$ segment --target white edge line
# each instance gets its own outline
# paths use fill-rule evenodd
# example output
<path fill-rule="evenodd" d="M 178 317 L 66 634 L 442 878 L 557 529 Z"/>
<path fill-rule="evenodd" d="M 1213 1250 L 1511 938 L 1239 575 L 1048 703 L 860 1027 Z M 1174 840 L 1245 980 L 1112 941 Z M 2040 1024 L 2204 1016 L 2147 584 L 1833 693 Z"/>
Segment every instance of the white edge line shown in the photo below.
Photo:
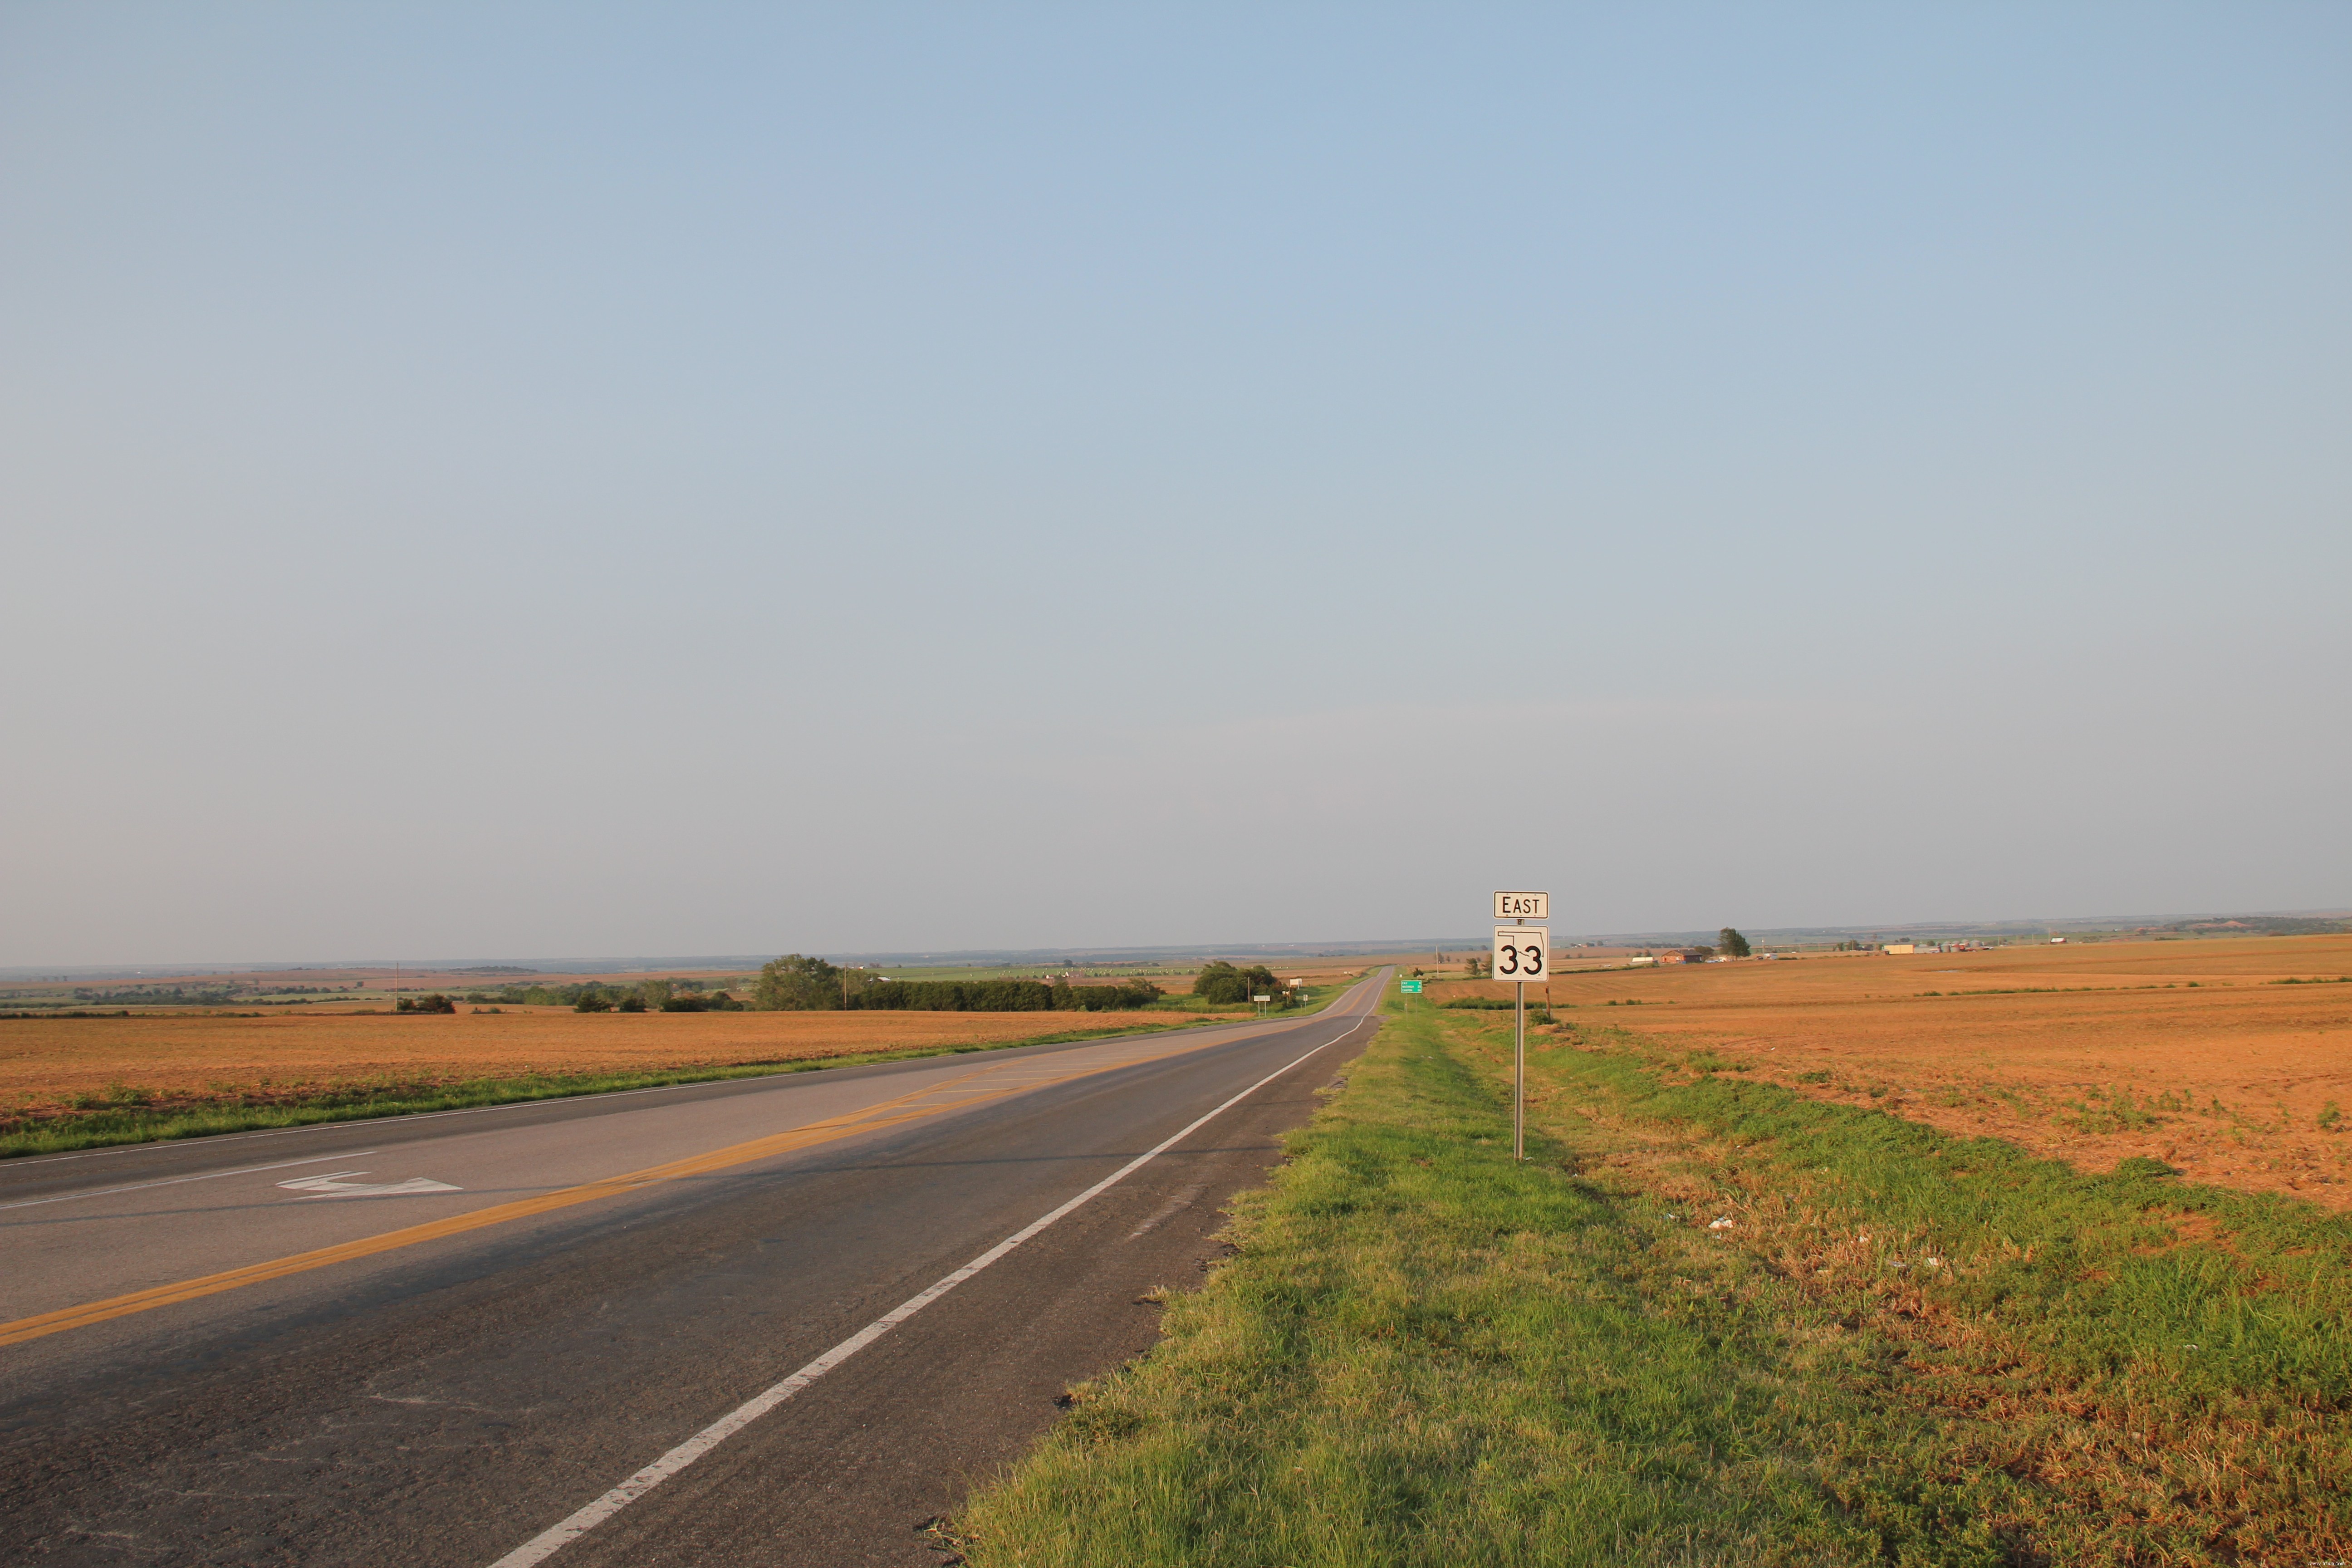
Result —
<path fill-rule="evenodd" d="M 362 1151 L 220 1171 L 81 1191 L 37 1198 L 0 1203 L 0 1211 L 135 1191 L 247 1173 L 264 1172 L 303 1164 L 364 1157 L 377 1151 Z"/>
<path fill-rule="evenodd" d="M 877 1320 L 629 1477 L 617 1486 L 491 1564 L 489 1568 L 530 1568 L 607 1520 L 919 1311 L 1207 1124 L 1211 1121 L 1320 1051 L 1344 1039 L 1376 1015 L 1365 1015 L 1336 1036 L 1276 1069 L 1138 1157 Z"/>

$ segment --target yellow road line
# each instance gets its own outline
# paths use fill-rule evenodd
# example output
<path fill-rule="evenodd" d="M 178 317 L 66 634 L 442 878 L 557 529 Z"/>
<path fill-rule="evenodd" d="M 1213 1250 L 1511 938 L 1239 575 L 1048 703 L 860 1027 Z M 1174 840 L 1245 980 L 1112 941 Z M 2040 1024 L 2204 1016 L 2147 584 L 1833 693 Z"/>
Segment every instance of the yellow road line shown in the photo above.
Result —
<path fill-rule="evenodd" d="M 1104 1062 L 1046 1079 L 1026 1079 L 974 1090 L 946 1103 L 917 1104 L 941 1090 L 1002 1070 L 1002 1067 L 982 1068 L 942 1084 L 932 1084 L 879 1104 L 788 1131 L 637 1171 L 363 1238 L 0 1324 L 0 1347 L 412 1246 L 632 1192 L 652 1184 L 704 1173 L 1038 1088 L 1183 1053 L 1204 1042 L 1190 1041 L 1181 1049 Z"/>

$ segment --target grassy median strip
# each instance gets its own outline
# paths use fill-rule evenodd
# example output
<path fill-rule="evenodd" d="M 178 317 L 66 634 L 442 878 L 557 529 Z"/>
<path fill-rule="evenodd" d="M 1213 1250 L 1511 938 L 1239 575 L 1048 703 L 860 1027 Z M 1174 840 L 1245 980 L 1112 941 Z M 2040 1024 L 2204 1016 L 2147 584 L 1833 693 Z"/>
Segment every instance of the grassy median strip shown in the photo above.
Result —
<path fill-rule="evenodd" d="M 2352 1556 L 2352 1344 L 2345 1301 L 2352 1223 L 2296 1203 L 2184 1185 L 2154 1172 L 2094 1177 L 2010 1149 L 1741 1081 L 1726 1062 L 1661 1064 L 1653 1047 L 1598 1027 L 1531 1036 L 1530 1163 L 1509 1161 L 1507 1021 L 1415 1005 L 1397 1015 L 1269 1186 L 1239 1205 L 1234 1253 L 1201 1292 L 1171 1298 L 1160 1347 L 1095 1387 L 1016 1472 L 976 1498 L 957 1528 L 977 1568 L 1049 1564 L 2079 1563 L 2301 1563 Z"/>
<path fill-rule="evenodd" d="M 131 1101 L 72 1111 L 0 1135 L 0 1158 L 268 1129 L 292 1127 L 766 1076 L 1197 1027 L 1220 1021 L 1152 1018 L 1013 1039 L 942 1045 L 761 1063 L 684 1067 L 644 1071 L 532 1074 L 436 1082 L 362 1082 L 309 1087 L 276 1094 L 265 1090 L 196 1105 L 150 1105 Z"/>

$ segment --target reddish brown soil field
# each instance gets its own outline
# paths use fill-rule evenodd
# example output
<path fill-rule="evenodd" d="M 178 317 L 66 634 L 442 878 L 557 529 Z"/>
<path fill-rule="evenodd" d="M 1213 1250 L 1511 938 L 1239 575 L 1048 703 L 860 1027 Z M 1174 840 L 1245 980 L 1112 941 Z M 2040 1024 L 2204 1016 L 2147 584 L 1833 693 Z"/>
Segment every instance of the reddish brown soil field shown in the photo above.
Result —
<path fill-rule="evenodd" d="M 1957 1133 L 1990 1135 L 2099 1171 L 2135 1154 L 2166 1159 L 2194 1179 L 2246 1189 L 2284 1191 L 2352 1209 L 2352 935 L 2103 943 L 1906 956 L 1859 955 L 1563 974 L 1549 989 L 1563 1025 L 1623 1026 L 1670 1060 L 1742 1071 L 1816 1097 L 1884 1109 Z M 1432 985 L 1433 996 L 1508 995 L 1509 986 L 1455 982 Z"/>
<path fill-rule="evenodd" d="M 546 1073 L 626 1072 L 787 1061 L 968 1043 L 1002 1043 L 1081 1029 L 1170 1026 L 1171 1017 L 1146 1014 L 853 1012 L 578 1015 L 563 1009 L 499 1014 L 237 1016 L 202 1015 L 0 1020 L 0 1116 L 59 1107 L 121 1086 L 176 1100 L 385 1081 L 417 1084 Z"/>

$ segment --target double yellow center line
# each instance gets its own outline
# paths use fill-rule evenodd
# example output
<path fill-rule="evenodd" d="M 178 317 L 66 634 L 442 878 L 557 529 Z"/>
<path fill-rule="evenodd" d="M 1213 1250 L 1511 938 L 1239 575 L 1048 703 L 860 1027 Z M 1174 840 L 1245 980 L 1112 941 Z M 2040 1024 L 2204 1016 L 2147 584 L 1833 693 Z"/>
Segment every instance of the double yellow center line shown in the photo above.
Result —
<path fill-rule="evenodd" d="M 57 1333 L 636 1191 L 656 1184 L 694 1176 L 1118 1068 L 1185 1053 L 1207 1042 L 1188 1041 L 1184 1047 L 1141 1057 L 1126 1057 L 1044 1077 L 1020 1078 L 994 1086 L 964 1087 L 989 1076 L 1035 1065 L 1035 1058 L 995 1064 L 866 1108 L 784 1131 L 614 1176 L 344 1243 L 1 1323 L 0 1348 Z"/>

